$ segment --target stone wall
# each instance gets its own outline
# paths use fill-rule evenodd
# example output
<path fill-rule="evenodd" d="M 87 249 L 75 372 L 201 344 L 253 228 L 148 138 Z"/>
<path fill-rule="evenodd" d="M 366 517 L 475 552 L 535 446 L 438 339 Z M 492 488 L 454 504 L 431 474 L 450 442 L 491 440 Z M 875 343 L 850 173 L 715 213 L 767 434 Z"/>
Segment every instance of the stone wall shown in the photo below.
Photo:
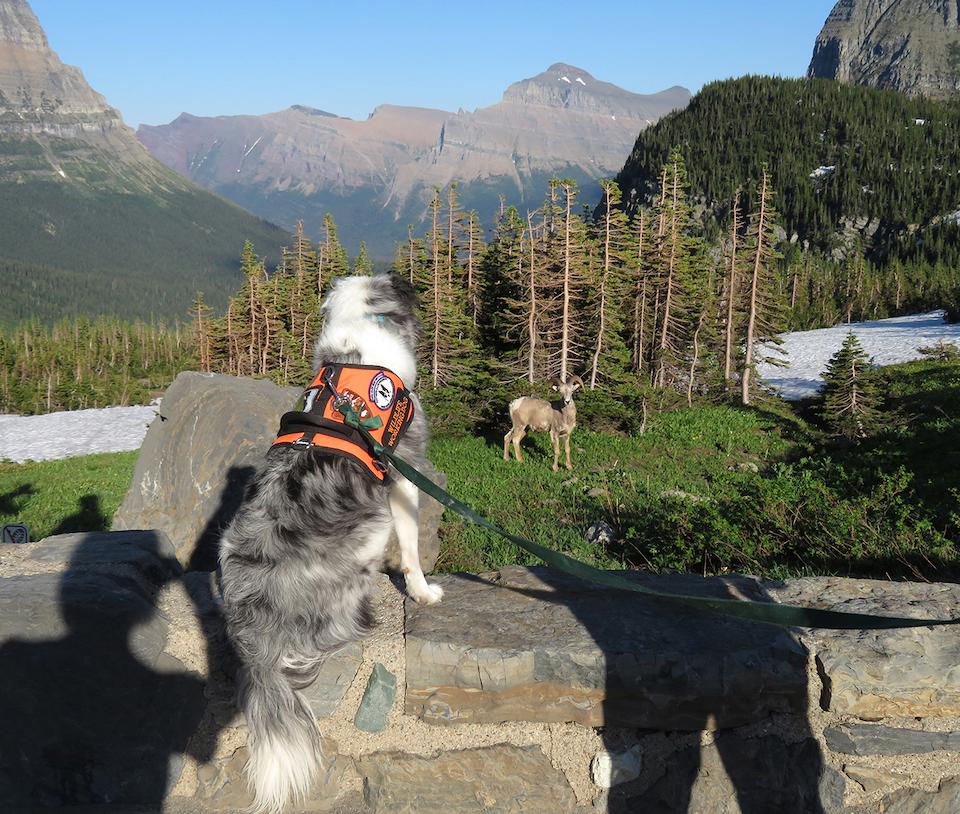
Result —
<path fill-rule="evenodd" d="M 446 598 L 439 605 L 423 608 L 406 601 L 400 588 L 383 575 L 377 601 L 377 627 L 369 638 L 335 653 L 307 694 L 325 738 L 327 765 L 309 801 L 295 810 L 367 814 L 378 812 L 747 812 L 955 812 L 960 810 L 960 644 L 951 628 L 879 632 L 789 631 L 661 605 L 646 597 L 619 594 L 543 569 L 512 568 L 480 575 L 441 575 Z M 0 795 L 3 811 L 113 803 L 104 810 L 158 809 L 185 814 L 239 810 L 250 802 L 243 776 L 247 730 L 233 703 L 234 662 L 224 640 L 214 582 L 209 572 L 184 572 L 166 535 L 158 530 L 57 536 L 34 544 L 0 547 Z M 772 584 L 747 577 L 635 576 L 666 590 L 792 602 L 844 610 L 938 617 L 960 614 L 960 586 L 814 578 Z"/>

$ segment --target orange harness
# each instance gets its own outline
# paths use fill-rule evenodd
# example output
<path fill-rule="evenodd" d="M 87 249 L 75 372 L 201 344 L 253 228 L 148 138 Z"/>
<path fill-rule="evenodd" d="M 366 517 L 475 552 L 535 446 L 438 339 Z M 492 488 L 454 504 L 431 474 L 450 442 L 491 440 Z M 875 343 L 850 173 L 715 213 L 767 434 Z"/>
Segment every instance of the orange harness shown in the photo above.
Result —
<path fill-rule="evenodd" d="M 302 409 L 285 413 L 281 419 L 279 434 L 272 446 L 284 445 L 302 449 L 315 448 L 330 454 L 346 456 L 361 462 L 368 473 L 383 483 L 388 467 L 373 455 L 369 444 L 359 432 L 345 423 L 344 416 L 335 408 L 338 398 L 346 398 L 363 422 L 380 420 L 379 427 L 368 427 L 368 433 L 386 449 L 394 449 L 413 418 L 414 410 L 412 398 L 399 376 L 386 368 L 360 365 L 327 364 L 321 367 L 301 398 Z"/>

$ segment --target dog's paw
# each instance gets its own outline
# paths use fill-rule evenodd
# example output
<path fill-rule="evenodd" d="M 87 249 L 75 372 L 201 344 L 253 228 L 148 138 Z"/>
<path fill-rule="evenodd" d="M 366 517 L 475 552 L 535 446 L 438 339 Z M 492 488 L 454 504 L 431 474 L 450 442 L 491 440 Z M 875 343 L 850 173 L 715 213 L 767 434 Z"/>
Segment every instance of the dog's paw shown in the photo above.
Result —
<path fill-rule="evenodd" d="M 420 604 L 429 605 L 435 604 L 441 601 L 444 592 L 440 585 L 426 583 L 423 589 L 411 594 L 414 600 Z"/>

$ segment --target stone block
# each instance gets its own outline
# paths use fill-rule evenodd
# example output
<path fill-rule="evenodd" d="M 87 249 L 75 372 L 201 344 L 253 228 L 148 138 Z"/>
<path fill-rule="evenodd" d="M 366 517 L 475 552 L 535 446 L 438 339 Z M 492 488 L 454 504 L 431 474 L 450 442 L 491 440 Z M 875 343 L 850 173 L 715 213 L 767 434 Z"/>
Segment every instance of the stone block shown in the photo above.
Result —
<path fill-rule="evenodd" d="M 803 634 L 816 654 L 817 664 L 824 685 L 821 701 L 824 709 L 866 720 L 878 720 L 889 717 L 960 716 L 960 639 L 954 626 L 931 628 L 925 627 L 880 631 L 849 631 L 815 630 Z M 909 583 L 824 577 L 797 579 L 768 589 L 780 601 L 826 609 L 882 615 L 940 619 L 960 614 L 960 585 L 940 583 Z"/>
<path fill-rule="evenodd" d="M 360 730 L 371 733 L 381 732 L 386 728 L 387 718 L 395 700 L 397 687 L 396 677 L 385 668 L 383 664 L 376 663 L 373 669 L 354 720 L 355 726 Z"/>
<path fill-rule="evenodd" d="M 930 732 L 921 730 L 866 724 L 849 724 L 827 728 L 824 732 L 826 743 L 832 751 L 850 755 L 873 756 L 888 756 L 918 754 L 943 751 L 960 752 L 960 732 Z"/>
<path fill-rule="evenodd" d="M 526 812 L 541 812 L 545 814 L 568 814 L 576 810 L 576 798 L 566 779 L 550 762 L 538 747 L 520 747 L 505 744 L 495 746 L 447 752 L 436 755 L 418 755 L 396 752 L 381 752 L 362 757 L 358 765 L 363 778 L 366 802 L 375 814 L 468 814 L 472 812 L 507 814 Z"/>
<path fill-rule="evenodd" d="M 325 661 L 315 681 L 302 692 L 316 718 L 325 718 L 333 715 L 344 694 L 354 680 L 362 660 L 362 646 L 356 642 L 350 642 L 331 654 Z"/>
<path fill-rule="evenodd" d="M 775 812 L 779 814 L 838 814 L 843 810 L 844 780 L 841 774 L 823 763 L 818 744 L 811 738 L 790 744 L 775 736 L 745 738 L 736 733 L 720 733 L 713 744 L 682 749 L 670 758 L 661 776 L 651 787 L 642 789 L 630 785 L 613 788 L 610 797 L 610 811 L 681 812 L 688 814 L 744 814 L 748 812 Z"/>
<path fill-rule="evenodd" d="M 436 580 L 446 591 L 442 604 L 424 607 L 406 602 L 406 711 L 434 724 L 446 724 L 524 720 L 691 730 L 732 727 L 761 719 L 776 711 L 803 711 L 807 698 L 807 653 L 789 632 L 770 626 L 750 623 L 588 583 L 549 569 L 514 567 L 483 575 L 442 575 Z M 712 579 L 684 576 L 655 577 L 630 573 L 626 576 L 667 591 L 718 596 L 745 595 L 763 599 L 756 581 L 749 578 Z"/>
<path fill-rule="evenodd" d="M 164 395 L 158 417 L 150 425 L 136 463 L 132 484 L 114 519 L 114 529 L 156 528 L 165 532 L 172 541 L 182 564 L 209 570 L 215 566 L 219 537 L 240 504 L 244 490 L 276 434 L 281 415 L 292 408 L 299 395 L 299 388 L 281 388 L 268 381 L 192 372 L 180 373 Z"/>

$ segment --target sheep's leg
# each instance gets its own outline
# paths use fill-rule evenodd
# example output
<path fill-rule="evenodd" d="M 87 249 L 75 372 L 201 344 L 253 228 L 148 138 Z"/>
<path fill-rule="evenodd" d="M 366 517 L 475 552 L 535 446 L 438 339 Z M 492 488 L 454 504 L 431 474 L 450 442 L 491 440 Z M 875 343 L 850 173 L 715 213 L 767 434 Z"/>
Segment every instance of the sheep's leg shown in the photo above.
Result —
<path fill-rule="evenodd" d="M 427 583 L 420 564 L 418 552 L 419 524 L 419 494 L 416 486 L 405 479 L 400 479 L 392 487 L 389 494 L 389 501 L 397 535 L 401 566 L 408 594 L 417 602 L 423 604 L 434 604 L 442 599 L 443 591 L 440 586 Z"/>
<path fill-rule="evenodd" d="M 512 427 L 504 436 L 503 451 L 503 458 L 506 462 L 510 459 L 509 448 L 513 433 Z"/>
<path fill-rule="evenodd" d="M 517 430 L 514 430 L 513 435 L 512 442 L 516 459 L 519 463 L 523 461 L 522 455 L 520 449 L 520 443 L 526 434 L 524 429 Z"/>
<path fill-rule="evenodd" d="M 554 454 L 552 469 L 555 473 L 559 470 L 558 461 L 560 452 L 559 443 L 559 436 L 555 433 L 551 433 L 551 439 L 553 444 Z"/>
<path fill-rule="evenodd" d="M 569 433 L 564 436 L 565 449 L 566 467 L 568 470 L 572 470 L 572 467 L 570 453 L 570 435 Z"/>

